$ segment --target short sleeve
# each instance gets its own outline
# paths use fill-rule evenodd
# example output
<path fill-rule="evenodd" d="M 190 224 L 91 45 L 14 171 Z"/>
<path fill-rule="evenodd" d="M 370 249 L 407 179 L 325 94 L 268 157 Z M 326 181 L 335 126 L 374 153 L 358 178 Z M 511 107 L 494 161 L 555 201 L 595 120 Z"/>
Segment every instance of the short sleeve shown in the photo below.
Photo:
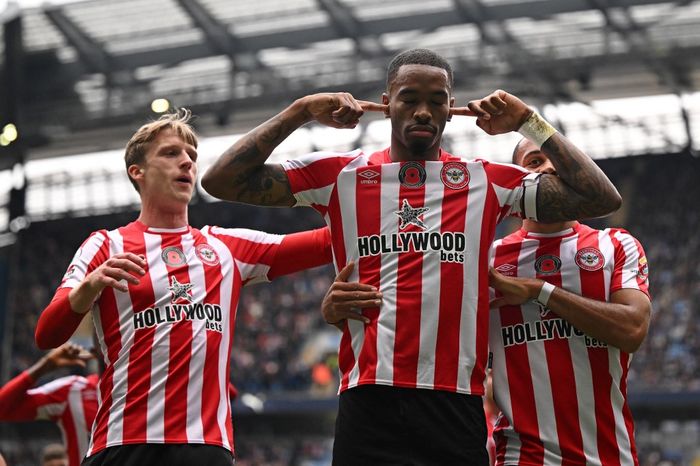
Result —
<path fill-rule="evenodd" d="M 109 246 L 106 232 L 102 231 L 98 231 L 91 234 L 84 242 L 74 255 L 61 281 L 59 288 L 75 288 L 83 280 L 85 276 L 107 260 L 109 253 Z"/>
<path fill-rule="evenodd" d="M 44 419 L 55 420 L 61 417 L 67 406 L 68 395 L 72 386 L 76 379 L 76 376 L 70 376 L 57 379 L 36 388 L 27 391 L 27 396 L 32 399 L 33 404 L 36 405 L 37 419 Z"/>
<path fill-rule="evenodd" d="M 649 266 L 645 252 L 640 242 L 625 230 L 617 230 L 611 235 L 614 239 L 615 254 L 614 261 L 614 267 L 611 280 L 610 294 L 621 289 L 637 289 L 649 296 Z"/>
<path fill-rule="evenodd" d="M 361 155 L 363 151 L 357 150 L 345 153 L 329 152 L 318 152 L 307 154 L 298 158 L 284 162 L 282 166 L 286 173 L 290 184 L 290 188 L 297 202 L 295 206 L 310 206 L 322 212 L 327 207 L 339 173 L 350 163 Z"/>
<path fill-rule="evenodd" d="M 536 199 L 538 183 L 540 174 L 529 172 L 521 167 L 515 165 L 490 162 L 483 162 L 489 183 L 495 194 L 500 208 L 498 219 L 499 222 L 508 216 L 517 216 L 534 220 L 537 220 L 536 207 Z"/>

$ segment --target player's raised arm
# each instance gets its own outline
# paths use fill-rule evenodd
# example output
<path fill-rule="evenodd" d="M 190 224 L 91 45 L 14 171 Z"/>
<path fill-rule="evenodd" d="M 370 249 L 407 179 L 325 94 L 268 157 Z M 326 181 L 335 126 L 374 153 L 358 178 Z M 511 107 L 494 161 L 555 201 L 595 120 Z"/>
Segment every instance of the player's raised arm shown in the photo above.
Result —
<path fill-rule="evenodd" d="M 551 161 L 556 170 L 556 174 L 541 174 L 536 200 L 537 218 L 541 223 L 598 217 L 608 215 L 620 207 L 622 200 L 614 185 L 592 159 L 561 134 L 517 97 L 499 90 L 482 99 L 469 102 L 468 107 L 477 117 L 477 126 L 490 135 L 500 134 L 517 130 L 541 149 Z"/>
<path fill-rule="evenodd" d="M 306 96 L 298 100 L 274 117 L 249 132 L 223 153 L 215 163 L 207 170 L 202 179 L 202 186 L 209 194 L 222 199 L 258 205 L 275 206 L 291 206 L 295 203 L 286 174 L 280 164 L 265 164 L 267 159 L 278 145 L 297 129 L 308 122 L 315 121 L 334 128 L 354 128 L 365 111 L 381 111 L 385 106 L 370 102 L 357 101 L 349 93 L 328 93 Z"/>

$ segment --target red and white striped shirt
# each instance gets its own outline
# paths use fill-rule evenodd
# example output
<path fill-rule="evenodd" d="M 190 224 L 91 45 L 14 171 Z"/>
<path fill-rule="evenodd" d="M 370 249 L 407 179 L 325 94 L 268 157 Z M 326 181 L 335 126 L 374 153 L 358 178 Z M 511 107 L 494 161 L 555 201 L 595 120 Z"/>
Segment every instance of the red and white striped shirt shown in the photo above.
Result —
<path fill-rule="evenodd" d="M 339 351 L 340 391 L 363 384 L 374 384 L 442 390 L 479 395 L 483 395 L 488 333 L 488 252 L 498 222 L 507 215 L 519 213 L 527 172 L 519 167 L 480 160 L 466 161 L 442 151 L 438 161 L 392 163 L 388 149 L 369 155 L 359 150 L 348 153 L 315 153 L 283 164 L 298 205 L 312 206 L 323 215 L 331 230 L 336 268 L 342 268 L 348 261 L 355 261 L 356 266 L 350 279 L 377 286 L 383 294 L 383 303 L 380 308 L 363 309 L 363 314 L 372 320 L 368 325 L 350 319 L 341 339 Z"/>
<path fill-rule="evenodd" d="M 274 276 L 329 262 L 331 257 L 327 230 L 319 230 L 286 236 L 272 235 L 256 231 L 215 227 L 168 229 L 149 228 L 138 221 L 111 231 L 102 230 L 92 234 L 77 252 L 60 287 L 71 288 L 77 286 L 85 276 L 115 254 L 129 252 L 146 256 L 146 276 L 140 277 L 139 285 L 129 284 L 128 293 L 106 287 L 96 302 L 92 313 L 106 367 L 99 384 L 100 404 L 93 429 L 88 456 L 110 446 L 129 444 L 158 443 L 211 444 L 233 450 L 233 437 L 228 389 L 230 356 L 236 308 L 241 287 L 246 284 L 267 280 Z"/>
<path fill-rule="evenodd" d="M 61 432 L 66 449 L 70 466 L 79 466 L 88 448 L 90 430 L 97 411 L 97 375 L 91 375 L 87 377 L 69 376 L 59 378 L 36 388 L 31 388 L 35 382 L 26 370 L 0 389 L 0 421 L 11 421 L 50 420 L 57 423 Z"/>
<path fill-rule="evenodd" d="M 633 433 L 633 422 L 627 400 L 626 381 L 631 355 L 588 336 L 548 309 L 532 301 L 519 306 L 506 306 L 491 312 L 490 333 L 495 401 L 503 412 L 496 425 L 497 465 L 638 465 Z M 504 275 L 539 278 L 569 291 L 595 300 L 608 301 L 613 292 L 623 289 L 637 289 L 648 295 L 648 270 L 645 254 L 639 242 L 623 229 L 598 230 L 576 223 L 574 227 L 555 234 L 537 234 L 520 230 L 494 243 L 493 266 Z"/>

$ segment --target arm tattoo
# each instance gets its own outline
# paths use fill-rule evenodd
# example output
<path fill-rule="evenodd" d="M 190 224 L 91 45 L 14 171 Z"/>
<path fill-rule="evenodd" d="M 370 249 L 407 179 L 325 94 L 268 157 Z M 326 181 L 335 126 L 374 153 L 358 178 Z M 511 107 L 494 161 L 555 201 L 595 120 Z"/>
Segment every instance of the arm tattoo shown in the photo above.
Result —
<path fill-rule="evenodd" d="M 586 155 L 561 134 L 556 133 L 545 142 L 542 149 L 555 167 L 556 175 L 541 175 L 537 196 L 537 204 L 538 220 L 542 222 L 550 222 L 598 217 L 608 215 L 619 208 L 621 199 L 615 187 L 600 168 Z"/>
<path fill-rule="evenodd" d="M 244 136 L 228 149 L 221 156 L 208 171 L 203 179 L 203 185 L 208 192 L 217 197 L 228 200 L 266 206 L 292 206 L 296 202 L 291 190 L 285 171 L 280 165 L 264 163 L 275 148 L 304 122 L 292 115 L 286 115 L 282 112 L 256 128 Z"/>

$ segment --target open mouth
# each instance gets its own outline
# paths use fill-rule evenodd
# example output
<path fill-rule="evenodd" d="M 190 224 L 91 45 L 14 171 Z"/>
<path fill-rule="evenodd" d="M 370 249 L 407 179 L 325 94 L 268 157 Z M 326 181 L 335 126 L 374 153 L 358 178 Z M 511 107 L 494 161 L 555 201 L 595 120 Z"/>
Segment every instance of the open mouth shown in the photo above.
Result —
<path fill-rule="evenodd" d="M 187 185 L 191 185 L 192 184 L 192 180 L 190 177 L 186 176 L 181 176 L 176 179 L 177 182 L 186 183 Z"/>

